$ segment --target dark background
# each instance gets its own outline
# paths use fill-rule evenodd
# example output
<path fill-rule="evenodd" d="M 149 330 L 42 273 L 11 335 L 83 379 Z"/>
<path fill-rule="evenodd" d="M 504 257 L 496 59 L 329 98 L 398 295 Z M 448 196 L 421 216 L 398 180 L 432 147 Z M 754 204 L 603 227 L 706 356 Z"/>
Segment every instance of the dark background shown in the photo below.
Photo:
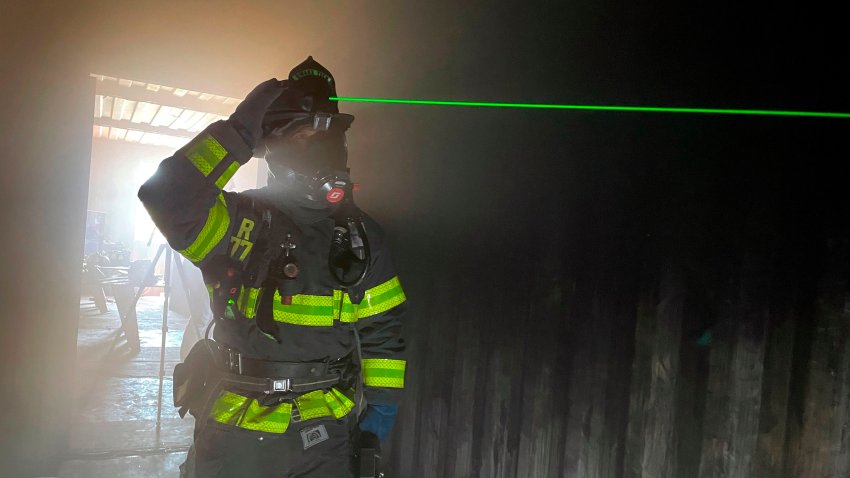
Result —
<path fill-rule="evenodd" d="M 850 120 L 804 118 L 455 108 L 430 106 L 342 104 L 357 117 L 349 138 L 352 173 L 364 185 L 358 203 L 386 226 L 412 308 L 407 331 L 412 354 L 406 395 L 388 455 L 395 476 L 704 476 L 844 476 L 850 471 L 844 427 L 850 420 L 848 326 L 848 204 L 845 185 Z M 335 73 L 339 95 L 580 104 L 772 109 L 850 112 L 847 23 L 836 7 L 820 1 L 781 6 L 773 2 L 537 2 L 80 2 L 4 2 L 0 7 L 0 69 L 3 232 L 2 362 L 3 406 L 0 450 L 9 475 L 49 474 L 66 448 L 69 419 L 62 389 L 72 383 L 79 281 L 90 157 L 93 84 L 89 72 L 243 97 L 251 87 L 312 55 Z M 714 339 L 708 347 L 696 343 L 707 329 Z"/>

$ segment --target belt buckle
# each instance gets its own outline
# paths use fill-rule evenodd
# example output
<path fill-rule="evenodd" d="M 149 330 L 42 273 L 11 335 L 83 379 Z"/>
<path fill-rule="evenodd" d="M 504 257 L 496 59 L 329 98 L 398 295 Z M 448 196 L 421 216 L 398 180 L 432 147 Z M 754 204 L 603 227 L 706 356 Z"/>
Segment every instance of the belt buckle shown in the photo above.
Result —
<path fill-rule="evenodd" d="M 289 377 L 284 379 L 267 379 L 267 387 L 266 394 L 281 392 L 286 392 L 291 391 L 290 387 L 291 383 Z"/>

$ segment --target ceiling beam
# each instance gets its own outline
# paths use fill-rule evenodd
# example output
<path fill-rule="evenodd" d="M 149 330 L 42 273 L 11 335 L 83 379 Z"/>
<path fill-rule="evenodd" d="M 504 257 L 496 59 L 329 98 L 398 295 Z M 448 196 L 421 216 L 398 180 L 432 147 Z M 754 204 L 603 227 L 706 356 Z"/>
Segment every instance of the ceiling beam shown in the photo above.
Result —
<path fill-rule="evenodd" d="M 127 87 L 119 85 L 117 81 L 96 81 L 95 94 L 99 95 L 117 97 L 135 101 L 140 101 L 202 112 L 229 116 L 235 109 L 236 105 L 226 105 L 213 99 L 207 100 L 202 100 L 197 97 L 186 95 L 181 97 L 165 90 L 153 91 L 137 86 L 131 86 Z"/>
<path fill-rule="evenodd" d="M 129 120 L 116 120 L 109 117 L 103 117 L 99 118 L 94 118 L 94 126 L 113 127 L 134 130 L 149 133 L 153 133 L 190 139 L 195 137 L 198 133 L 194 133 L 184 130 L 177 130 L 161 126 L 153 126 L 147 123 L 135 123 Z"/>

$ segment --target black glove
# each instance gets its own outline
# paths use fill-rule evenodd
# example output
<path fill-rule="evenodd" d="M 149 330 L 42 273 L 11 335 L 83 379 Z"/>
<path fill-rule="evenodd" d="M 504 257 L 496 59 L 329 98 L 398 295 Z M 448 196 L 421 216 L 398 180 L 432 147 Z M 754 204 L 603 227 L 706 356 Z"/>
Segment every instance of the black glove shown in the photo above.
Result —
<path fill-rule="evenodd" d="M 273 78 L 257 85 L 238 106 L 229 119 L 232 124 L 252 150 L 256 148 L 262 138 L 261 124 L 267 109 L 284 90 L 283 82 Z"/>

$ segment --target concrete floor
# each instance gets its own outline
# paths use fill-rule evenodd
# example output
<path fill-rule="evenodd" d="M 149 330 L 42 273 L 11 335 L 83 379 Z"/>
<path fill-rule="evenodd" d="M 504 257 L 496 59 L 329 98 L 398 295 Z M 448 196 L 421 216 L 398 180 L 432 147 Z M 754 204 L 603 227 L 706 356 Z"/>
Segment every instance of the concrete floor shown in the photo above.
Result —
<path fill-rule="evenodd" d="M 133 353 L 124 336 L 120 335 L 120 321 L 115 303 L 108 303 L 109 312 L 101 314 L 86 296 L 81 299 L 80 320 L 78 336 L 77 384 L 75 392 L 69 457 L 58 471 L 58 478 L 139 477 L 175 477 L 191 443 L 194 422 L 191 416 L 181 419 L 172 405 L 172 374 L 174 366 L 180 361 L 180 346 L 188 318 L 173 311 L 169 312 L 162 397 L 161 429 L 156 430 L 163 300 L 161 296 L 143 296 L 136 307 L 141 349 L 139 353 Z"/>

